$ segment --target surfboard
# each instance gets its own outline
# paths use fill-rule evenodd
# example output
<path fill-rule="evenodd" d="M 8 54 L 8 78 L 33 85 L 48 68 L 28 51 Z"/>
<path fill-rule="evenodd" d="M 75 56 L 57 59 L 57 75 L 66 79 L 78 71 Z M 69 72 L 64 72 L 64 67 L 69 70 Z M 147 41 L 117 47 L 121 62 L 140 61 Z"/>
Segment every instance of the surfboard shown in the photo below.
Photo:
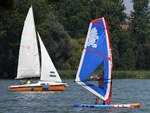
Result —
<path fill-rule="evenodd" d="M 72 107 L 85 108 L 130 108 L 139 107 L 142 105 L 139 103 L 135 103 L 131 104 L 121 104 L 107 105 L 87 105 L 85 104 L 75 105 Z"/>

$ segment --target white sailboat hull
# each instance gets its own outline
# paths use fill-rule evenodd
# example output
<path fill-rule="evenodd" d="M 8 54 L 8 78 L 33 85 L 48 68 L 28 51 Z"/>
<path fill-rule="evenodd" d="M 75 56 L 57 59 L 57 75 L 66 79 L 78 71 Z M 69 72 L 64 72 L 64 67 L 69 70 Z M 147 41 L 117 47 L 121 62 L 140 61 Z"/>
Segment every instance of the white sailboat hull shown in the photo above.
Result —
<path fill-rule="evenodd" d="M 65 83 L 49 82 L 47 81 L 39 81 L 38 83 L 30 84 L 16 85 L 9 86 L 9 89 L 7 90 L 12 91 L 64 91 L 67 86 L 67 84 Z"/>

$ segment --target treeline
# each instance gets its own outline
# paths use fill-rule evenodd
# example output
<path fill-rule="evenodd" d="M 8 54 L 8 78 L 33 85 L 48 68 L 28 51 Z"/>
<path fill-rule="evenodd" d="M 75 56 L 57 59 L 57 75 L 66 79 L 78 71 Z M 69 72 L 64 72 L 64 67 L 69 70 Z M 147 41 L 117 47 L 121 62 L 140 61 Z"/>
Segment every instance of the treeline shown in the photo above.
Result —
<path fill-rule="evenodd" d="M 21 35 L 25 18 L 28 10 L 32 3 L 36 28 L 36 29 L 40 34 L 45 45 L 57 69 L 62 70 L 77 70 L 79 63 L 86 36 L 90 21 L 98 18 L 105 17 L 108 23 L 111 41 L 113 60 L 113 66 L 114 70 L 150 70 L 150 59 L 149 61 L 150 53 L 150 14 L 148 4 L 148 0 L 132 0 L 134 10 L 131 14 L 130 18 L 124 13 L 125 7 L 122 0 L 57 0 L 57 2 L 50 2 L 50 0 L 14 0 L 11 4 L 11 8 L 0 6 L 0 69 L 0 73 L 1 77 L 12 78 L 16 76 L 17 67 L 18 59 L 18 54 Z M 126 25 L 129 27 L 126 29 L 122 28 L 121 25 Z"/>

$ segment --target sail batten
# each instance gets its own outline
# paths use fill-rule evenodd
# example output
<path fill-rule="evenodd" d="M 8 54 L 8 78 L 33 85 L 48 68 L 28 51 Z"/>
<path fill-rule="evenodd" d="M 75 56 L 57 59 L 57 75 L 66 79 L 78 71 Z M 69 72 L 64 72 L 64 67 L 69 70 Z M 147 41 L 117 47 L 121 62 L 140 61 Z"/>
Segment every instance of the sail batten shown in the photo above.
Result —
<path fill-rule="evenodd" d="M 107 24 L 104 18 L 99 18 L 101 19 L 94 20 L 91 22 L 89 27 L 87 36 L 83 52 L 79 66 L 78 73 L 77 71 L 76 79 L 77 83 L 81 85 L 97 96 L 104 100 L 108 103 L 110 102 L 111 86 L 111 81 L 112 65 L 112 61 L 111 48 Z M 86 81 L 87 78 L 95 71 L 97 67 L 99 67 L 103 62 L 104 64 L 104 89 L 96 86 Z"/>
<path fill-rule="evenodd" d="M 88 51 L 93 52 L 93 53 L 98 55 L 101 56 L 102 56 L 108 59 L 109 60 L 111 60 L 111 58 L 103 55 L 99 53 L 93 51 L 87 48 L 83 48 L 86 49 Z"/>

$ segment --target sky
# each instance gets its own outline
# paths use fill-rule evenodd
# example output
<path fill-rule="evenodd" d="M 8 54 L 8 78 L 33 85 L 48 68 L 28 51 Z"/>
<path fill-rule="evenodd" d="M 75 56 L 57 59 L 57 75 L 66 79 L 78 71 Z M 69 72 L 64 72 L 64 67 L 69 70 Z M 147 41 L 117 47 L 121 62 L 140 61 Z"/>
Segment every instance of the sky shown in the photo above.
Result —
<path fill-rule="evenodd" d="M 129 12 L 133 11 L 133 5 L 132 0 L 125 0 L 123 1 L 126 8 L 125 13 L 131 13 Z"/>

